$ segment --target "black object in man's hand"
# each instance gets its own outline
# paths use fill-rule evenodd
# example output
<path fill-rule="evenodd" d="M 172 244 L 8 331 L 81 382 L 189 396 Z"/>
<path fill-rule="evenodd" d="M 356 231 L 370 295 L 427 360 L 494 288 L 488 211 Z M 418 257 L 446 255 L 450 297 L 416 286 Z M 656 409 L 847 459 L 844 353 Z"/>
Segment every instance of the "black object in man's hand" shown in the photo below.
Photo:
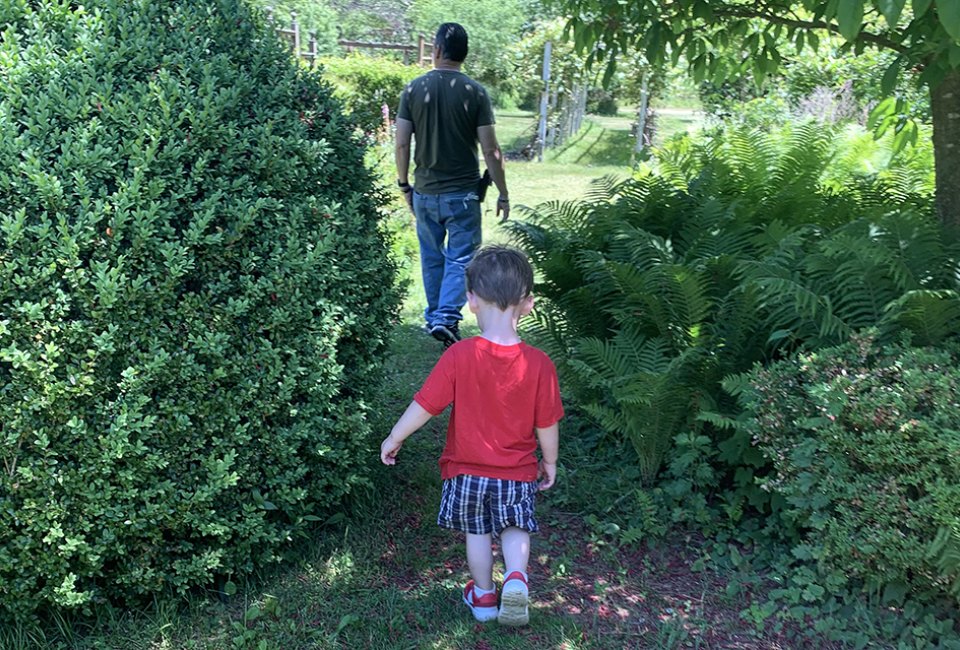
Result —
<path fill-rule="evenodd" d="M 492 183 L 492 179 L 489 170 L 485 170 L 483 175 L 479 181 L 477 191 L 479 200 L 482 204 L 484 200 L 488 189 Z"/>

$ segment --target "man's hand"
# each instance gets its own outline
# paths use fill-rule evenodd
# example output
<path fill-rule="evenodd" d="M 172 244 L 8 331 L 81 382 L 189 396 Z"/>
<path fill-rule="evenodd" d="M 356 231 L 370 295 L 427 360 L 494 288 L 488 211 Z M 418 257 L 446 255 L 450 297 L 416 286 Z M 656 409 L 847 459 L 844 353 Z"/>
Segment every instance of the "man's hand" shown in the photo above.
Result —
<path fill-rule="evenodd" d="M 556 463 L 548 463 L 542 460 L 538 463 L 538 471 L 539 491 L 543 491 L 548 489 L 554 485 L 556 477 Z"/>
<path fill-rule="evenodd" d="M 404 193 L 404 198 L 407 205 L 411 213 L 415 215 L 413 205 L 413 190 Z"/>
<path fill-rule="evenodd" d="M 380 458 L 383 464 L 391 466 L 396 464 L 396 457 L 403 443 L 395 440 L 392 435 L 384 439 L 381 444 L 381 449 Z"/>
<path fill-rule="evenodd" d="M 510 203 L 508 198 L 504 197 L 499 197 L 497 201 L 495 215 L 496 216 L 500 217 L 500 224 L 508 220 L 510 212 Z"/>

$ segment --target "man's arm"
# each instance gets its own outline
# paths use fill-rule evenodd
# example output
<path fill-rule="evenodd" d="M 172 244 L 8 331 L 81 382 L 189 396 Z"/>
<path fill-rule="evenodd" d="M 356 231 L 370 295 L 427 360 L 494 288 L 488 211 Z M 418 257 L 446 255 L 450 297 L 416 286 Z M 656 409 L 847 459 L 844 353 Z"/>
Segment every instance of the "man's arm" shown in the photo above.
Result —
<path fill-rule="evenodd" d="M 409 185 L 409 174 L 410 158 L 412 135 L 414 131 L 414 127 L 411 121 L 401 118 L 397 118 L 395 122 L 396 129 L 395 142 L 395 160 L 399 183 L 405 183 Z M 400 187 L 404 192 L 406 201 L 412 212 L 412 199 L 413 195 L 411 187 Z"/>
<path fill-rule="evenodd" d="M 503 156 L 497 140 L 494 124 L 478 127 L 477 134 L 487 169 L 490 171 L 491 177 L 499 192 L 495 215 L 502 215 L 502 220 L 508 220 L 510 211 L 509 195 L 506 182 Z"/>

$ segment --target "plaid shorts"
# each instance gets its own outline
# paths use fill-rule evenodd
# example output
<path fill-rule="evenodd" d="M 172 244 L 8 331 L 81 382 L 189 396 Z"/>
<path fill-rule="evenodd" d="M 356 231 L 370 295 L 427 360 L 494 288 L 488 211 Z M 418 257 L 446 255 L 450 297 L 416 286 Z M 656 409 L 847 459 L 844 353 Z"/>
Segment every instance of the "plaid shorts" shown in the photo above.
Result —
<path fill-rule="evenodd" d="M 514 526 L 532 533 L 538 531 L 538 525 L 534 516 L 535 500 L 538 489 L 538 481 L 527 482 L 463 475 L 459 475 L 453 478 L 444 480 L 437 525 L 471 534 L 492 534 L 497 537 L 503 529 Z"/>

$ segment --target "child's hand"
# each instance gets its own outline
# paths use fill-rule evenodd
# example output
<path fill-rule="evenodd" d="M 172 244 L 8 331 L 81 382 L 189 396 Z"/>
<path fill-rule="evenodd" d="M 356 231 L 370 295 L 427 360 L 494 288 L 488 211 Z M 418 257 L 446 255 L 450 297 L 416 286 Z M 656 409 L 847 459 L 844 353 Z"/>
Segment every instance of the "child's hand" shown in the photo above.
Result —
<path fill-rule="evenodd" d="M 542 460 L 538 463 L 538 469 L 539 491 L 543 491 L 548 489 L 555 483 L 556 473 L 556 463 L 548 463 Z"/>
<path fill-rule="evenodd" d="M 402 446 L 403 442 L 397 442 L 392 436 L 388 436 L 381 444 L 380 454 L 380 458 L 383 464 L 388 465 L 396 465 L 396 456 Z"/>

